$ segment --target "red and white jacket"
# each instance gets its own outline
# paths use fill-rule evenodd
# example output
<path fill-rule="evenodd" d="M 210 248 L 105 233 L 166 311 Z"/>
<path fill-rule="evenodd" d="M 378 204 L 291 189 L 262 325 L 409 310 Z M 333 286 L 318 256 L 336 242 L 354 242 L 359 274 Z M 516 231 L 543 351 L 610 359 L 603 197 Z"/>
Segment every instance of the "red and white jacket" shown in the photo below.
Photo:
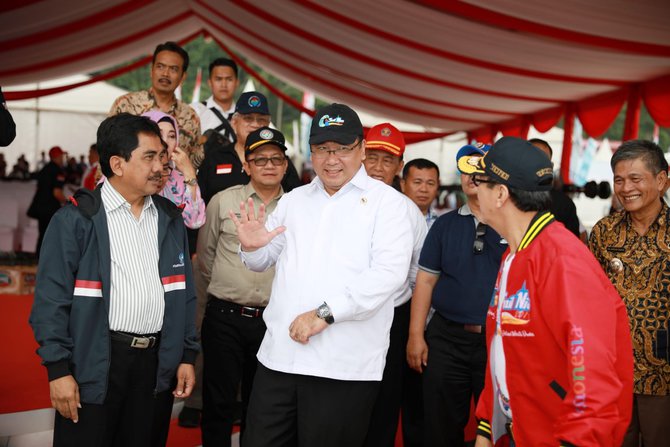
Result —
<path fill-rule="evenodd" d="M 585 245 L 547 213 L 537 213 L 511 262 L 499 327 L 504 347 L 506 380 L 512 414 L 511 428 L 501 425 L 490 372 L 486 376 L 486 384 L 477 406 L 478 434 L 493 440 L 496 446 L 508 445 L 507 431 L 511 432 L 516 446 L 620 446 L 630 421 L 632 406 L 633 357 L 628 320 L 624 304 L 597 262 Z M 492 339 L 497 327 L 496 318 L 500 293 L 501 268 L 487 316 L 486 329 L 489 358 Z M 509 250 L 503 257 L 503 262 L 510 255 Z"/>

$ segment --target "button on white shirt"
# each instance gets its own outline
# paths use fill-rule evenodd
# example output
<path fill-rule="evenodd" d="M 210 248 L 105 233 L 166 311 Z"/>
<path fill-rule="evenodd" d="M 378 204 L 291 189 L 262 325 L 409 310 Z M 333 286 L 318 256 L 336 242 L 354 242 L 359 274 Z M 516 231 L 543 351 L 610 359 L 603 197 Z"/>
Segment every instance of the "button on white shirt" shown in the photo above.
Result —
<path fill-rule="evenodd" d="M 252 270 L 261 271 L 276 263 L 276 271 L 269 304 L 264 314 L 267 330 L 258 354 L 259 361 L 266 367 L 277 371 L 343 380 L 381 380 L 393 316 L 393 292 L 399 289 L 407 278 L 414 241 L 405 198 L 392 188 L 367 176 L 362 166 L 355 176 L 334 195 L 329 195 L 317 177 L 308 185 L 295 189 L 282 197 L 276 209 L 267 219 L 266 228 L 272 229 L 284 224 L 286 231 L 272 240 L 267 246 L 253 252 L 241 252 L 242 260 Z M 300 314 L 316 308 L 325 301 L 330 306 L 335 322 L 303 345 L 289 338 L 289 325 Z"/>

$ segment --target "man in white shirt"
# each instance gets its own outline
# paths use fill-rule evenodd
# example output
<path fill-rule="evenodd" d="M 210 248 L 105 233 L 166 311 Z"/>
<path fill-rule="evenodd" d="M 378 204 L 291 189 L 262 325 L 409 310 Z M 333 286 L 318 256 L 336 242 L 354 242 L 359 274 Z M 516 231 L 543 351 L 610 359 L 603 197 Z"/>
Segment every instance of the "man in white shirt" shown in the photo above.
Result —
<path fill-rule="evenodd" d="M 212 129 L 219 133 L 226 139 L 232 143 L 236 141 L 235 133 L 229 122 L 235 110 L 234 94 L 239 85 L 238 70 L 238 66 L 233 60 L 225 58 L 216 58 L 209 66 L 209 75 L 208 84 L 211 90 L 212 94 L 207 100 L 201 103 L 191 104 L 199 115 L 201 122 L 201 131 L 204 136 L 206 131 Z"/>
<path fill-rule="evenodd" d="M 267 331 L 258 354 L 259 364 L 250 400 L 244 447 L 287 445 L 324 446 L 362 445 L 383 372 L 393 314 L 392 293 L 401 287 L 407 276 L 413 245 L 406 200 L 390 187 L 367 176 L 362 164 L 365 154 L 363 129 L 357 114 L 346 105 L 332 104 L 319 110 L 313 120 L 309 139 L 314 170 L 317 176 L 311 183 L 284 195 L 266 223 L 264 205 L 255 213 L 253 203 L 241 204 L 239 218 L 230 212 L 237 226 L 243 262 L 252 270 L 261 271 L 277 264 L 270 302 L 264 314 Z"/>
<path fill-rule="evenodd" d="M 420 210 L 407 196 L 403 195 L 407 203 L 409 220 L 413 237 L 413 249 L 410 267 L 406 275 L 405 283 L 389 296 L 394 302 L 394 315 L 390 335 L 390 343 L 380 391 L 375 404 L 364 446 L 394 446 L 403 394 L 405 390 L 406 368 L 405 350 L 409 331 L 410 300 L 416 279 L 420 254 L 427 231 L 425 220 Z M 402 133 L 389 122 L 373 126 L 366 135 L 366 155 L 363 163 L 369 176 L 392 186 L 394 178 L 400 173 L 404 166 L 403 156 L 405 149 L 405 141 Z M 408 408 L 403 405 L 403 421 L 406 414 L 411 413 L 414 418 L 423 412 L 422 407 Z"/>

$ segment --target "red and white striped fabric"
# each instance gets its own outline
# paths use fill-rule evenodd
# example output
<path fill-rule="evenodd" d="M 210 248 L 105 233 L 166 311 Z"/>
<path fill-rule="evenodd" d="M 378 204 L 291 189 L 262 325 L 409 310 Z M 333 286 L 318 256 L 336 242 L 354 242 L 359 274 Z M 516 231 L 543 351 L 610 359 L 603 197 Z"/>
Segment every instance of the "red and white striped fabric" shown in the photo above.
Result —
<path fill-rule="evenodd" d="M 97 297 L 102 297 L 102 285 L 101 281 L 76 280 L 73 294 L 76 296 Z"/>
<path fill-rule="evenodd" d="M 161 279 L 165 292 L 169 292 L 177 290 L 183 290 L 186 288 L 185 275 L 171 275 L 173 276 L 168 276 Z"/>

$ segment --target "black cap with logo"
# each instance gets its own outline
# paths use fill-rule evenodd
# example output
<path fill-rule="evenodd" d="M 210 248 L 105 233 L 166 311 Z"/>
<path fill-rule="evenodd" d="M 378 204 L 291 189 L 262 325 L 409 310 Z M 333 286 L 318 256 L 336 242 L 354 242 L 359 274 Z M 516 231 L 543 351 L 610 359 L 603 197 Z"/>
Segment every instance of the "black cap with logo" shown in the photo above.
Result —
<path fill-rule="evenodd" d="M 309 144 L 319 144 L 330 141 L 345 145 L 353 143 L 359 138 L 363 140 L 363 127 L 359 118 L 356 112 L 346 105 L 333 103 L 318 110 L 315 115 L 312 121 L 309 140 Z"/>
<path fill-rule="evenodd" d="M 271 144 L 276 146 L 286 152 L 285 139 L 284 135 L 278 130 L 267 127 L 262 127 L 249 134 L 246 141 L 245 151 L 245 155 L 249 155 L 255 150 L 267 144 Z"/>
<path fill-rule="evenodd" d="M 477 173 L 482 173 L 487 175 L 495 182 L 526 191 L 551 191 L 553 179 L 552 163 L 545 153 L 527 141 L 516 137 L 504 137 L 493 144 L 491 148 L 479 161 Z"/>
<path fill-rule="evenodd" d="M 270 115 L 267 98 L 262 93 L 254 91 L 249 92 L 245 92 L 237 99 L 235 113 L 246 114 L 256 113 L 264 115 Z"/>

